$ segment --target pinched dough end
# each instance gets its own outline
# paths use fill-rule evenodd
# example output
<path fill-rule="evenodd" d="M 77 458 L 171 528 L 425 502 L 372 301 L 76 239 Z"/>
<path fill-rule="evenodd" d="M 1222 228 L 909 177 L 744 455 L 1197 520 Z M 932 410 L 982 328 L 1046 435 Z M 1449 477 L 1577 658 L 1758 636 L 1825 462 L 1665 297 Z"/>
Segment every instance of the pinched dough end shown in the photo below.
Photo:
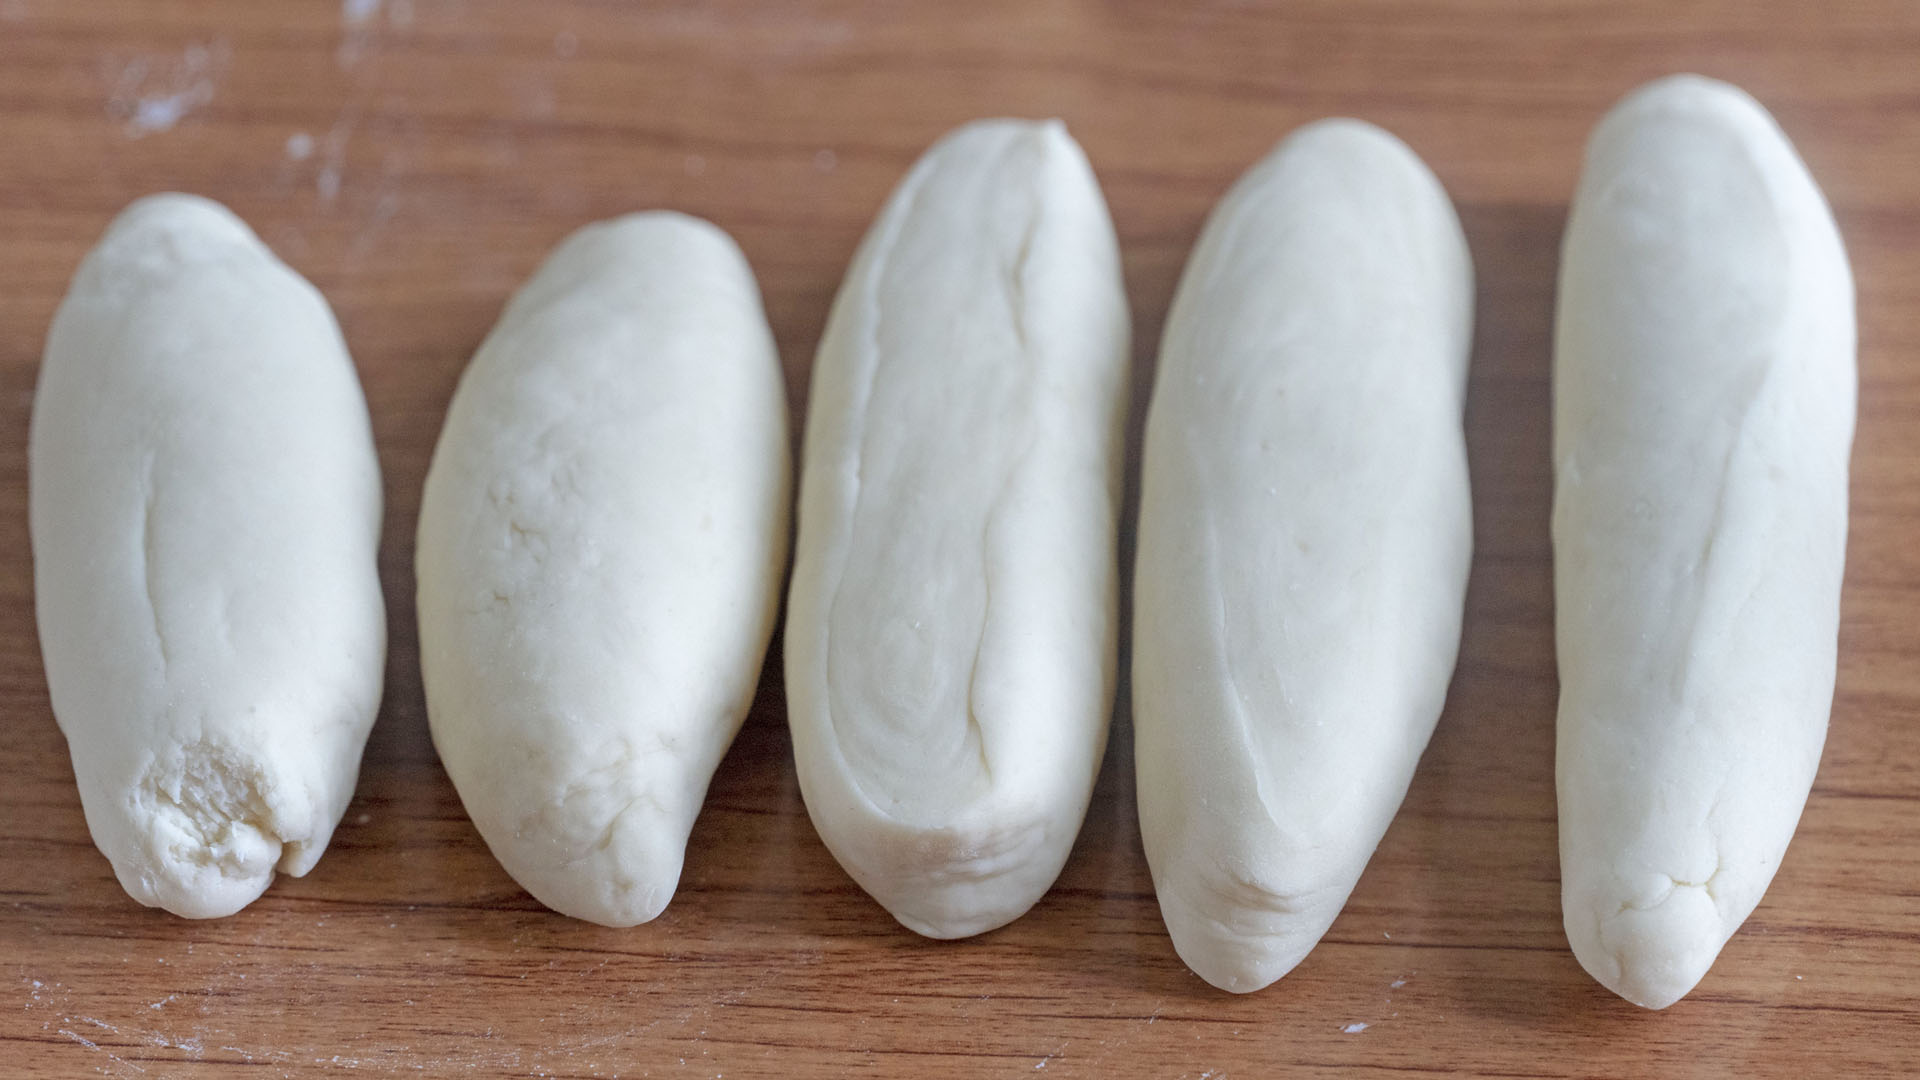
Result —
<path fill-rule="evenodd" d="M 1006 814 L 983 820 L 938 827 L 917 826 L 881 818 L 869 819 L 861 828 L 819 829 L 835 856 L 863 888 L 905 927 L 925 937 L 943 940 L 964 938 L 999 928 L 1024 915 L 1051 886 L 1060 873 L 1068 852 L 1048 842 L 1049 815 Z M 847 848 L 850 838 L 858 841 L 856 850 Z"/>
<path fill-rule="evenodd" d="M 609 927 L 624 928 L 652 921 L 664 911 L 679 885 L 693 813 L 671 813 L 651 784 L 639 776 L 578 782 L 566 787 L 560 796 L 517 819 L 493 819 L 485 810 L 474 814 L 475 801 L 467 801 L 471 817 L 502 867 L 541 904 L 564 915 Z"/>
<path fill-rule="evenodd" d="M 1691 73 L 1676 73 L 1653 80 L 1632 91 L 1616 105 L 1602 121 L 1603 126 L 1624 122 L 1624 118 L 1651 112 L 1681 112 L 1712 113 L 1723 120 L 1759 129 L 1778 130 L 1769 112 L 1746 91 L 1730 83 Z"/>
<path fill-rule="evenodd" d="M 202 742 L 153 760 L 130 794 L 125 807 L 133 849 L 112 855 L 116 875 L 130 895 L 143 904 L 161 908 L 187 918 L 214 918 L 233 914 L 261 895 L 279 870 L 301 877 L 313 866 L 328 837 L 314 834 L 319 827 L 302 785 L 287 782 L 271 763 L 233 748 Z"/>
<path fill-rule="evenodd" d="M 1650 1009 L 1664 1009 L 1690 992 L 1706 974 L 1728 937 L 1713 891 L 1713 882 L 1673 881 L 1663 897 L 1641 907 L 1626 899 L 1609 903 L 1589 897 L 1590 903 L 1569 904 L 1563 912 L 1566 932 L 1578 961 L 1597 981 L 1628 1001 Z"/>
<path fill-rule="evenodd" d="M 1302 887 L 1265 882 L 1217 864 L 1202 866 L 1190 863 L 1162 888 L 1157 886 L 1163 918 L 1177 954 L 1187 966 L 1212 986 L 1233 993 L 1249 993 L 1265 988 L 1291 971 L 1314 949 L 1341 910 L 1350 889 Z"/>
<path fill-rule="evenodd" d="M 618 821 L 608 829 L 615 838 L 604 847 L 591 848 L 561 866 L 545 865 L 541 855 L 526 856 L 528 848 L 553 850 L 549 843 L 532 834 L 521 835 L 510 849 L 492 845 L 498 858 L 517 882 L 546 907 L 567 916 L 608 927 L 623 928 L 650 922 L 662 913 L 675 893 L 683 867 L 683 851 L 645 836 L 646 826 Z M 634 816 L 630 810 L 622 818 Z"/>
<path fill-rule="evenodd" d="M 256 247 L 260 244 L 253 232 L 239 217 L 219 202 L 196 195 L 170 192 L 147 195 L 132 202 L 110 223 L 99 244 L 100 251 L 113 253 L 114 260 L 161 271 L 174 268 L 182 263 L 195 262 L 239 246 Z"/>

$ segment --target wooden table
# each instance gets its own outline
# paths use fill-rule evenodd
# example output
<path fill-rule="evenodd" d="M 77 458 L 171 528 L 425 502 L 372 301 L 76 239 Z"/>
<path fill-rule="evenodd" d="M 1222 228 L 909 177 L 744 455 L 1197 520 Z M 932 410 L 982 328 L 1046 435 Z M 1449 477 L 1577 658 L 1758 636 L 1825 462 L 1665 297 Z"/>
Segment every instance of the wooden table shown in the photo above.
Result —
<path fill-rule="evenodd" d="M 1158 1076 L 1876 1076 L 1920 1069 L 1920 618 L 1920 35 L 1920 4 L 1884 2 L 1308 0 L 1276 5 L 1014 0 L 986 4 L 565 2 L 0 0 L 0 870 L 0 1073 L 15 1076 L 307 1075 L 327 1070 L 518 1076 Z M 901 929 L 836 867 L 804 816 L 784 727 L 777 649 L 747 727 L 717 775 L 673 905 L 652 925 L 611 931 L 547 913 L 501 872 L 466 819 L 427 739 L 412 612 L 412 537 L 422 475 L 453 383 L 510 290 L 576 224 L 640 207 L 675 207 L 712 218 L 737 236 L 760 275 L 799 416 L 811 352 L 850 252 L 888 191 L 927 142 L 964 119 L 995 114 L 1064 116 L 1100 172 L 1122 237 L 1137 336 L 1135 434 L 1169 293 L 1206 210 L 1234 177 L 1295 125 L 1326 114 L 1356 114 L 1394 129 L 1426 157 L 1458 201 L 1479 266 L 1479 323 L 1468 412 L 1477 540 L 1463 651 L 1448 707 L 1399 817 L 1327 940 L 1281 984 L 1245 998 L 1215 992 L 1181 966 L 1163 932 L 1137 836 L 1125 701 L 1084 833 L 1056 889 L 1021 921 L 973 941 L 930 943 Z M 1765 901 L 1691 998 L 1659 1015 L 1619 1001 L 1580 970 L 1560 932 L 1554 810 L 1547 370 L 1556 250 L 1586 131 L 1612 99 L 1643 79 L 1684 68 L 1734 79 L 1773 107 L 1831 196 L 1855 260 L 1861 309 L 1861 403 L 1838 694 L 1824 763 L 1795 844 Z M 354 799 L 325 859 L 231 919 L 191 923 L 132 903 L 90 842 L 36 652 L 26 518 L 26 426 L 44 329 L 77 261 L 124 202 L 159 188 L 199 191 L 228 202 L 334 302 L 365 383 L 387 482 L 383 575 L 393 628 L 386 697 Z"/>

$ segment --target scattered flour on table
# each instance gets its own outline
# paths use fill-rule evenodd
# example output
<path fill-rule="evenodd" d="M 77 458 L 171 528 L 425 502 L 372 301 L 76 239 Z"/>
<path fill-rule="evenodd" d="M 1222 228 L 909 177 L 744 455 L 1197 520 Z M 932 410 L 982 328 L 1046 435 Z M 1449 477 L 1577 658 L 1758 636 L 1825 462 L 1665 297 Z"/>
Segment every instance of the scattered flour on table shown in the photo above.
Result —
<path fill-rule="evenodd" d="M 179 57 L 162 54 L 143 54 L 117 65 L 109 61 L 109 77 L 113 85 L 106 107 L 109 116 L 124 123 L 124 136 L 135 139 L 173 129 L 189 112 L 210 103 L 231 59 L 231 48 L 223 38 L 209 42 L 189 44 Z"/>
<path fill-rule="evenodd" d="M 342 0 L 341 11 L 342 39 L 336 51 L 336 63 L 344 70 L 354 69 L 376 45 L 383 0 Z M 386 5 L 386 22 L 397 27 L 405 27 L 412 22 L 412 0 L 393 0 Z"/>
<path fill-rule="evenodd" d="M 1356 1022 L 1345 1025 L 1342 1029 L 1343 1033 L 1354 1034 L 1362 1032 L 1368 1028 L 1370 1024 L 1363 1022 Z"/>

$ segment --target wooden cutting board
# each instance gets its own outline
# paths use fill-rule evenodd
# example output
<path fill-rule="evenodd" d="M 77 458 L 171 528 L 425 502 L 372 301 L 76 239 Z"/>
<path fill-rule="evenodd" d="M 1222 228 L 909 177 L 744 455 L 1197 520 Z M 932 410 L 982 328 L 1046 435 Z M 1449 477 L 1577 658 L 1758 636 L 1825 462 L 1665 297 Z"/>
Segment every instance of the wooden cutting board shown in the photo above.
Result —
<path fill-rule="evenodd" d="M 0 888 L 0 1072 L 14 1077 L 304 1075 L 339 1069 L 419 1075 L 807 1077 L 844 1075 L 1170 1077 L 1492 1075 L 1873 1076 L 1920 1069 L 1920 617 L 1920 6 L 1910 1 L 1310 0 L 1281 4 L 1097 2 L 695 4 L 484 0 L 0 0 Z M 1399 817 L 1327 940 L 1280 985 L 1242 998 L 1214 991 L 1182 967 L 1163 932 L 1137 835 L 1125 700 L 1086 827 L 1058 886 L 1026 918 L 977 940 L 935 944 L 901 930 L 838 869 L 808 824 L 791 765 L 775 651 L 747 727 L 717 775 L 674 903 L 654 924 L 611 931 L 547 913 L 502 873 L 465 817 L 427 738 L 412 612 L 412 537 L 421 481 L 452 385 L 511 289 L 575 225 L 636 208 L 673 207 L 709 217 L 737 236 L 759 274 L 799 417 L 811 354 L 849 254 L 890 188 L 931 139 L 969 117 L 1063 116 L 1099 171 L 1123 241 L 1136 336 L 1134 446 L 1166 303 L 1204 214 L 1235 176 L 1297 124 L 1336 113 L 1385 124 L 1426 157 L 1458 202 L 1478 265 L 1479 319 L 1467 418 L 1478 538 L 1461 659 L 1446 712 Z M 1586 131 L 1610 102 L 1639 81 L 1681 69 L 1737 80 L 1774 109 L 1832 198 L 1859 278 L 1861 395 L 1839 685 L 1824 763 L 1796 841 L 1767 898 L 1692 997 L 1661 1015 L 1628 1006 L 1585 977 L 1560 932 L 1555 838 L 1547 375 L 1556 250 Z M 90 842 L 36 651 L 26 517 L 26 428 L 44 329 L 76 263 L 118 207 L 160 188 L 223 199 L 333 301 L 365 383 L 387 481 L 382 567 L 393 631 L 385 700 L 352 806 L 320 866 L 229 919 L 194 923 L 134 905 Z"/>

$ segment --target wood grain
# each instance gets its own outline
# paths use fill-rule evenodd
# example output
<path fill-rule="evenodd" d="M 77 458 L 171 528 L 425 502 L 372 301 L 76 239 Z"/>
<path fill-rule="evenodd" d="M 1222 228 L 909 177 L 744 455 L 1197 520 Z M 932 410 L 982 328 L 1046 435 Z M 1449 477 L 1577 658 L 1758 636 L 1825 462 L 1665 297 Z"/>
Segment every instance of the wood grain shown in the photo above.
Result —
<path fill-rule="evenodd" d="M 1906 0 L 1819 3 L 1638 0 L 1304 0 L 1283 4 L 1092 2 L 694 4 L 483 0 L 263 3 L 240 0 L 0 0 L 0 795 L 0 1073 L 28 1077 L 290 1075 L 349 1069 L 429 1075 L 600 1076 L 1246 1076 L 1896 1076 L 1920 1069 L 1920 618 L 1920 443 L 1920 7 Z M 1183 968 L 1166 941 L 1137 838 L 1124 701 L 1090 817 L 1061 882 L 1032 914 L 966 943 L 926 942 L 900 929 L 840 871 L 812 833 L 795 785 L 774 655 L 748 725 L 718 773 L 674 903 L 655 924 L 615 932 L 548 914 L 505 877 L 468 823 L 427 739 L 412 619 L 412 536 L 420 483 L 452 384 L 509 292 L 568 229 L 601 216 L 664 205 L 711 217 L 738 237 L 760 276 L 799 416 L 810 355 L 850 252 L 888 190 L 926 143 L 957 122 L 989 114 L 1062 115 L 1090 153 L 1120 228 L 1135 318 L 1137 395 L 1144 402 L 1165 305 L 1205 211 L 1237 174 L 1295 125 L 1327 114 L 1356 114 L 1394 129 L 1426 157 L 1459 203 L 1479 269 L 1479 322 L 1468 413 L 1477 541 L 1463 653 L 1447 710 L 1399 817 L 1328 939 L 1283 983 L 1246 998 L 1214 992 Z M 1643 79 L 1684 68 L 1734 79 L 1774 108 L 1834 201 L 1859 279 L 1862 386 L 1839 686 L 1825 761 L 1795 844 L 1765 902 L 1692 997 L 1662 1015 L 1634 1009 L 1585 977 L 1559 928 L 1553 791 L 1547 362 L 1556 248 L 1586 131 L 1612 99 Z M 351 809 L 320 866 L 229 919 L 191 924 L 132 904 L 90 842 L 39 666 L 26 527 L 26 426 L 44 329 L 79 257 L 131 197 L 172 187 L 226 200 L 334 302 L 367 387 L 389 499 L 382 567 L 393 629 L 386 698 Z"/>

